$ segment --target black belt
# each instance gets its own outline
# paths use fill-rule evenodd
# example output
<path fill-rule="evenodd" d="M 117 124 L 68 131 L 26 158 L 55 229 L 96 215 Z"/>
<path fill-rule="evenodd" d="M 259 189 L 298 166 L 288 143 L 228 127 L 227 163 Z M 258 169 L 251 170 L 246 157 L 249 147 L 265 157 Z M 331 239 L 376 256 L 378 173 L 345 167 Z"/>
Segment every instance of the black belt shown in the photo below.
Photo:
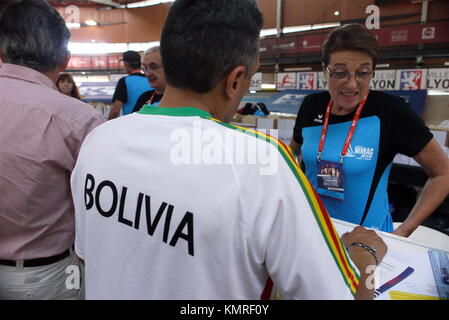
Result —
<path fill-rule="evenodd" d="M 59 261 L 69 256 L 70 254 L 70 250 L 68 249 L 63 252 L 63 253 L 53 256 L 44 258 L 40 258 L 25 260 L 23 260 L 23 267 L 37 267 L 51 264 Z M 14 260 L 4 260 L 0 259 L 0 265 L 15 266 L 17 266 L 19 262 Z"/>

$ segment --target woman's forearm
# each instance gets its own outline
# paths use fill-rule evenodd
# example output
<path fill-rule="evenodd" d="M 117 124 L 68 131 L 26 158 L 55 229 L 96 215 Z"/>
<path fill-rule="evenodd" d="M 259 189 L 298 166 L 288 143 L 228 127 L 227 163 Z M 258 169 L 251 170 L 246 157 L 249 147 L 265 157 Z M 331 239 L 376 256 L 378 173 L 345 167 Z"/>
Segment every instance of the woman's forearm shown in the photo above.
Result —
<path fill-rule="evenodd" d="M 449 191 L 449 176 L 444 175 L 428 179 L 415 205 L 406 220 L 401 224 L 393 233 L 402 236 L 407 237 L 431 215 L 435 211 L 448 195 Z"/>

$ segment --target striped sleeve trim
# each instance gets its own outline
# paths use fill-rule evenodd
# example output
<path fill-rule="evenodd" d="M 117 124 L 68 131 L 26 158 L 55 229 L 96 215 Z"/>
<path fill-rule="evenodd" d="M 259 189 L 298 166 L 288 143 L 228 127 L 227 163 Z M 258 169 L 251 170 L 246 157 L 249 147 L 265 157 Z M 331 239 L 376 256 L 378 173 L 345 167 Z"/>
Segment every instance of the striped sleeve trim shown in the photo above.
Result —
<path fill-rule="evenodd" d="M 335 229 L 331 221 L 328 213 L 316 192 L 298 165 L 289 147 L 281 141 L 271 136 L 255 130 L 224 123 L 216 119 L 208 118 L 219 124 L 231 129 L 240 131 L 270 143 L 275 146 L 287 163 L 303 191 L 311 208 L 317 223 L 334 260 L 341 273 L 344 280 L 354 297 L 358 288 L 359 278 L 357 273 L 350 262 L 345 250 L 343 248 L 340 238 Z"/>

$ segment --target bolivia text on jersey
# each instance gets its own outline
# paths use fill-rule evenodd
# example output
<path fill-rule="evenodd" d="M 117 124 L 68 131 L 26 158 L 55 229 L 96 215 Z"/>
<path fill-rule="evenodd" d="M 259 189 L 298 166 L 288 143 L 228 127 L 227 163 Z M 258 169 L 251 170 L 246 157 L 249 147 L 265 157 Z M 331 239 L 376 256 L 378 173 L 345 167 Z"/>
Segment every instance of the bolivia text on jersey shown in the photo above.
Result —
<path fill-rule="evenodd" d="M 174 210 L 174 206 L 165 202 L 161 203 L 154 219 L 151 218 L 151 196 L 141 193 L 138 194 L 135 209 L 134 221 L 130 221 L 124 217 L 124 210 L 127 197 L 127 187 L 123 186 L 120 195 L 117 188 L 113 182 L 108 180 L 102 181 L 97 185 L 93 175 L 87 173 L 85 183 L 84 197 L 85 199 L 86 211 L 92 210 L 93 206 L 102 217 L 111 218 L 116 212 L 118 206 L 118 222 L 122 223 L 139 231 L 142 207 L 145 206 L 145 212 L 148 236 L 153 236 L 161 218 L 165 214 L 165 220 L 162 241 L 174 247 L 180 238 L 188 242 L 188 254 L 194 256 L 194 242 L 193 213 L 187 211 L 175 231 L 169 243 L 168 240 L 172 216 Z M 105 206 L 105 201 L 101 201 L 102 196 L 105 198 L 111 198 L 111 204 Z M 187 233 L 183 233 L 184 227 L 187 227 Z M 136 197 L 129 196 L 128 199 L 136 199 Z"/>

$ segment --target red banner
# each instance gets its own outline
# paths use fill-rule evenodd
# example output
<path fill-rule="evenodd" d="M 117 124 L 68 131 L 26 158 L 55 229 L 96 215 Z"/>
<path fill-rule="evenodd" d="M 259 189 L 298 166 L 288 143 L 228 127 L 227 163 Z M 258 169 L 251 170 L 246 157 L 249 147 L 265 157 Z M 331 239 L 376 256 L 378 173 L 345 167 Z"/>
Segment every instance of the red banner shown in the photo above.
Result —
<path fill-rule="evenodd" d="M 379 45 L 385 47 L 391 46 L 410 45 L 422 43 L 422 44 L 431 43 L 440 43 L 449 42 L 449 22 L 438 22 L 440 23 L 422 24 L 417 24 L 391 27 L 387 28 L 383 28 L 374 32 L 378 38 Z"/>
<path fill-rule="evenodd" d="M 121 69 L 122 67 L 122 65 L 120 61 L 119 60 L 123 57 L 120 55 L 111 55 L 107 57 L 109 58 L 108 59 L 109 69 Z"/>
<path fill-rule="evenodd" d="M 68 65 L 68 69 L 73 70 L 113 70 L 122 69 L 122 65 L 120 61 L 122 55 L 112 54 L 111 55 L 93 56 L 72 56 L 71 60 L 70 60 Z"/>
<path fill-rule="evenodd" d="M 425 24 L 416 24 L 400 26 L 387 27 L 377 30 L 372 30 L 376 36 L 381 47 L 391 47 L 416 44 L 441 43 L 449 43 L 449 21 L 440 22 Z M 272 56 L 276 54 L 305 54 L 319 51 L 326 38 L 327 34 L 319 34 L 317 35 L 294 36 L 277 39 L 275 38 L 261 40 L 260 49 L 261 57 Z"/>
<path fill-rule="evenodd" d="M 92 57 L 92 69 L 99 69 L 101 70 L 108 69 L 108 57 L 106 56 L 96 56 Z"/>
<path fill-rule="evenodd" d="M 91 58 L 90 56 L 84 57 L 76 56 L 72 56 L 69 62 L 67 69 L 78 69 L 87 70 L 91 69 Z"/>

